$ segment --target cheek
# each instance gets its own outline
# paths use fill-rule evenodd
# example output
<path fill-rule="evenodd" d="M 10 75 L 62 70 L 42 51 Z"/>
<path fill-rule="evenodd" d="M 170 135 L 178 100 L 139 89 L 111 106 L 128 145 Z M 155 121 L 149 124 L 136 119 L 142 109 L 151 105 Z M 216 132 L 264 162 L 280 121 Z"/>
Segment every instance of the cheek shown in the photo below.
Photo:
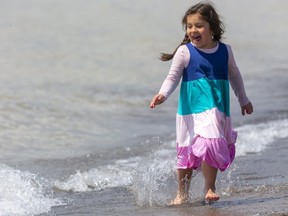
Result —
<path fill-rule="evenodd" d="M 204 32 L 203 30 L 203 35 L 205 35 L 205 37 L 211 37 L 212 36 L 212 32 L 209 30 L 205 30 Z"/>

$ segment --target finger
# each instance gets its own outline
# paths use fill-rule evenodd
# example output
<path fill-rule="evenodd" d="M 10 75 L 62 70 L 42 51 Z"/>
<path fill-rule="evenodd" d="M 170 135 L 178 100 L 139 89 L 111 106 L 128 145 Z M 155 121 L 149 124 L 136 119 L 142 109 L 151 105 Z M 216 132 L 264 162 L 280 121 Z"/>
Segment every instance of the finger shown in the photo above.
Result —
<path fill-rule="evenodd" d="M 158 95 L 157 95 L 155 96 L 154 96 L 150 104 L 150 108 L 155 108 L 156 106 L 156 101 L 158 97 Z"/>
<path fill-rule="evenodd" d="M 242 115 L 244 116 L 245 114 L 245 109 L 243 107 L 241 110 Z"/>
<path fill-rule="evenodd" d="M 155 108 L 155 101 L 153 99 L 150 104 L 150 108 Z"/>

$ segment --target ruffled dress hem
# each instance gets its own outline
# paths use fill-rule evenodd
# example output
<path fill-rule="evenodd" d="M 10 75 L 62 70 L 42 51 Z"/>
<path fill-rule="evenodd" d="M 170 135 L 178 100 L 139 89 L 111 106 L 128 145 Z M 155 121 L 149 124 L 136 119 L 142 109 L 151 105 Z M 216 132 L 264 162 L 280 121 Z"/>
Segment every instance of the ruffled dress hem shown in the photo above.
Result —
<path fill-rule="evenodd" d="M 182 147 L 177 144 L 177 169 L 184 169 L 191 168 L 195 170 L 199 169 L 201 166 L 203 160 L 209 165 L 218 169 L 221 171 L 225 171 L 229 167 L 233 161 L 235 157 L 236 150 L 235 149 L 235 145 L 237 137 L 237 132 L 232 130 L 231 139 L 229 143 L 224 137 L 218 138 L 205 138 L 197 134 L 192 141 L 191 145 Z"/>

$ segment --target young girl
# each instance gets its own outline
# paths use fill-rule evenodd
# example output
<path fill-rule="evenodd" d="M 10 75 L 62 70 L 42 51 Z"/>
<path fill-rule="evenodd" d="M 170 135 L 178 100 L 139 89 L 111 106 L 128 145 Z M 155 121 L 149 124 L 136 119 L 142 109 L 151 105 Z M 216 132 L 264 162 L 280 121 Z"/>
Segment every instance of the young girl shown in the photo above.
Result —
<path fill-rule="evenodd" d="M 183 18 L 182 23 L 186 30 L 186 32 L 183 42 L 176 49 L 173 54 L 162 54 L 161 60 L 166 61 L 173 59 L 169 73 L 162 86 L 158 94 L 154 96 L 149 107 L 153 108 L 162 103 L 169 97 L 176 88 L 182 78 L 176 118 L 177 154 L 178 188 L 176 197 L 171 204 L 181 204 L 188 201 L 189 187 L 193 169 L 195 170 L 201 167 L 205 181 L 205 202 L 217 201 L 219 197 L 216 193 L 215 183 L 218 169 L 222 171 L 229 167 L 235 156 L 235 144 L 237 136 L 236 132 L 232 130 L 230 114 L 229 99 L 229 81 L 241 107 L 242 115 L 253 113 L 253 107 L 246 95 L 242 78 L 234 59 L 231 47 L 221 42 L 222 35 L 224 31 L 223 25 L 218 15 L 213 7 L 210 3 L 199 3 L 187 10 Z"/>

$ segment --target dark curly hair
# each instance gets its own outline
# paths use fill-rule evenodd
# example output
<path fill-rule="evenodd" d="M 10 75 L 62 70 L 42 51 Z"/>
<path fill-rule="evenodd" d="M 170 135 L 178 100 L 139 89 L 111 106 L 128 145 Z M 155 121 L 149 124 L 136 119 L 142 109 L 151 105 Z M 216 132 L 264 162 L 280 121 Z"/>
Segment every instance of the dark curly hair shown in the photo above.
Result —
<path fill-rule="evenodd" d="M 209 23 L 211 30 L 214 34 L 214 40 L 217 41 L 221 41 L 222 36 L 224 32 L 224 26 L 219 17 L 211 2 L 201 2 L 197 4 L 188 9 L 184 16 L 182 20 L 182 24 L 186 31 L 187 25 L 187 17 L 189 16 L 197 13 L 201 15 L 202 19 Z M 167 61 L 171 60 L 174 56 L 178 48 L 182 45 L 186 44 L 190 42 L 190 40 L 187 34 L 185 33 L 184 39 L 181 43 L 175 50 L 172 54 L 162 53 L 161 54 L 160 59 L 163 61 Z"/>

